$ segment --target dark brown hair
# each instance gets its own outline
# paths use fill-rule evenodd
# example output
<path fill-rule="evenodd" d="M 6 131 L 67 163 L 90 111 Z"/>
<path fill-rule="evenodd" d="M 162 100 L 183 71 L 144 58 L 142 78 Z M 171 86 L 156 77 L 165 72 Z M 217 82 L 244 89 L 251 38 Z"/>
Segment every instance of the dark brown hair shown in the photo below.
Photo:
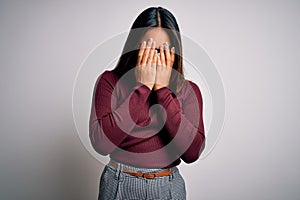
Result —
<path fill-rule="evenodd" d="M 127 72 L 136 66 L 138 52 L 140 45 L 140 41 L 143 35 L 150 29 L 154 27 L 160 27 L 167 31 L 170 41 L 170 45 L 175 47 L 175 60 L 173 66 L 173 70 L 170 78 L 169 87 L 176 95 L 181 91 L 183 84 L 185 80 L 183 72 L 182 47 L 181 37 L 178 25 L 176 20 L 172 13 L 166 9 L 161 7 L 150 7 L 145 10 L 137 17 L 132 26 L 123 49 L 121 57 L 120 57 L 116 66 L 112 71 L 119 77 L 121 77 Z"/>

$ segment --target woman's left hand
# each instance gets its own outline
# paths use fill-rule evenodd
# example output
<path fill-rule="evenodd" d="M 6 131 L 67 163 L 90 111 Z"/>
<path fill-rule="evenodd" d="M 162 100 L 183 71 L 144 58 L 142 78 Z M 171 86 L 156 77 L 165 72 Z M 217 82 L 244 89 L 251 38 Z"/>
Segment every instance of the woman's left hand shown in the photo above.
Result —
<path fill-rule="evenodd" d="M 168 86 L 175 58 L 175 49 L 173 46 L 171 49 L 171 51 L 170 51 L 168 43 L 166 42 L 165 44 L 160 46 L 160 56 L 159 54 L 157 60 L 156 75 L 155 84 L 153 89 L 156 90 L 160 89 L 160 88 Z"/>

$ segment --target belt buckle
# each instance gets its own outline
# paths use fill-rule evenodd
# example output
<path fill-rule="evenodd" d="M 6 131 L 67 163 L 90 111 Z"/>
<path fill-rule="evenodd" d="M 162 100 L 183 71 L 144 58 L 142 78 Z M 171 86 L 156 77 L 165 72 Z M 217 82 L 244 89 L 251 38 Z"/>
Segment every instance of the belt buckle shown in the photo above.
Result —
<path fill-rule="evenodd" d="M 147 173 L 149 174 L 145 173 L 141 176 L 145 178 L 151 179 L 155 178 L 156 175 L 154 174 Z"/>

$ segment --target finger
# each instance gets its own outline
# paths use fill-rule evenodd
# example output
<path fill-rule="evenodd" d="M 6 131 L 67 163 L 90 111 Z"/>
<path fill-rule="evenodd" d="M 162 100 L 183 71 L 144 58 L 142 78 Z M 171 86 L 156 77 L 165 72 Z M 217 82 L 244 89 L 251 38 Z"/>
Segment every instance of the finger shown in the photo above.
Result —
<path fill-rule="evenodd" d="M 172 47 L 171 50 L 171 63 L 170 67 L 174 67 L 173 66 L 175 59 L 175 47 Z"/>
<path fill-rule="evenodd" d="M 138 53 L 138 55 L 137 66 L 140 66 L 143 55 L 146 45 L 146 41 L 143 41 L 141 44 L 140 49 Z"/>
<path fill-rule="evenodd" d="M 169 66 L 171 65 L 171 56 L 169 46 L 167 42 L 165 44 L 165 53 L 164 51 L 166 60 L 166 65 Z"/>
<path fill-rule="evenodd" d="M 152 42 L 152 38 L 150 38 L 149 40 L 148 38 L 146 49 L 145 48 L 144 54 L 142 60 L 142 65 L 145 65 L 147 61 L 148 57 Z"/>
<path fill-rule="evenodd" d="M 160 66 L 161 66 L 162 62 L 161 64 L 161 57 L 159 56 L 157 56 L 157 65 Z"/>
<path fill-rule="evenodd" d="M 157 56 L 157 51 L 156 49 L 154 53 L 152 65 L 155 66 L 156 66 L 157 62 L 158 54 Z"/>
<path fill-rule="evenodd" d="M 160 50 L 160 60 L 162 65 L 165 65 L 165 60 L 164 49 L 164 45 L 161 45 Z"/>
<path fill-rule="evenodd" d="M 152 45 L 151 50 L 150 50 L 147 62 L 147 64 L 151 64 L 152 62 L 155 50 L 155 48 L 156 42 L 154 41 L 153 40 Z"/>

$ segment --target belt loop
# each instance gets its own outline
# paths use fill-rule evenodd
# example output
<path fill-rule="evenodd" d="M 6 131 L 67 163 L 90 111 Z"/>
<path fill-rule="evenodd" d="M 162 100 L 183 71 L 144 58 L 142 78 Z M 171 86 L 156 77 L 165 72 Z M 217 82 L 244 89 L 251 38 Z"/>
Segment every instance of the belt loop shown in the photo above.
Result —
<path fill-rule="evenodd" d="M 123 168 L 122 163 L 116 162 L 117 166 L 116 173 L 115 174 L 115 178 L 120 181 L 122 181 L 122 179 L 121 172 Z"/>
<path fill-rule="evenodd" d="M 120 170 L 120 165 L 117 161 L 116 163 L 117 165 L 117 169 L 115 171 L 115 179 L 118 180 L 119 180 Z"/>
<path fill-rule="evenodd" d="M 168 169 L 172 171 L 172 174 L 169 175 L 169 181 L 172 181 L 174 178 L 174 172 L 173 168 L 170 168 Z"/>

